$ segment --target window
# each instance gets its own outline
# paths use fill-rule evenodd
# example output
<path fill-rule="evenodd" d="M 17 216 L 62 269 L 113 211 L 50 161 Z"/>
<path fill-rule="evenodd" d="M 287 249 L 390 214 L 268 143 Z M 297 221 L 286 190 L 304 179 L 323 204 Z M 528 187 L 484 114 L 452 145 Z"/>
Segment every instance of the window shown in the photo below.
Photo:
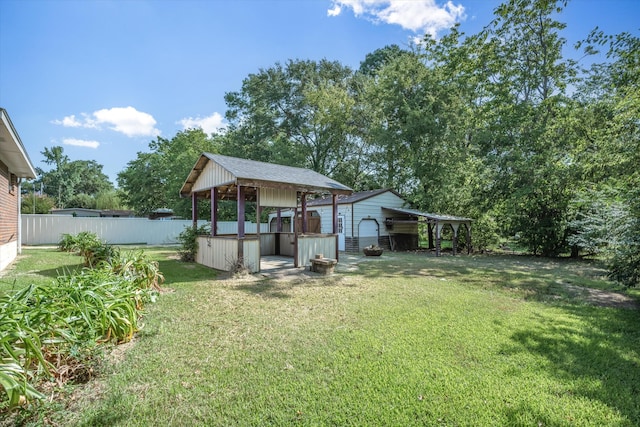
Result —
<path fill-rule="evenodd" d="M 17 176 L 11 173 L 9 175 L 8 186 L 9 184 L 8 190 L 9 188 L 9 193 L 13 195 L 15 193 L 18 183 L 18 181 Z"/>

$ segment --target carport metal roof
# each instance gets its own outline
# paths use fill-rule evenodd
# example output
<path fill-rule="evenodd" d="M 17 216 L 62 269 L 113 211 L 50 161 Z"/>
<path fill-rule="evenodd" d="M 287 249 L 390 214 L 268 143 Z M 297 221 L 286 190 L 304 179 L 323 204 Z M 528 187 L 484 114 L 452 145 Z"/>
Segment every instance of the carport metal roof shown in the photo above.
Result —
<path fill-rule="evenodd" d="M 428 213 L 412 209 L 394 208 L 390 208 L 382 207 L 383 211 L 384 210 L 395 212 L 417 217 L 422 217 L 426 218 L 430 220 L 441 222 L 449 222 L 470 223 L 472 219 L 464 217 L 460 217 L 448 215 L 444 215 Z"/>

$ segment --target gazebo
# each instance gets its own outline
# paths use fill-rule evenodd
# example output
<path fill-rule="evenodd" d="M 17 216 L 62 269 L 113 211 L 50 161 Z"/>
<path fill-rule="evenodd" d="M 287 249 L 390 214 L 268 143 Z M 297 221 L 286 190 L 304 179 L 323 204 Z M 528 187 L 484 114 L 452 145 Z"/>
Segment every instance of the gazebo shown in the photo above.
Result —
<path fill-rule="evenodd" d="M 227 272 L 240 263 L 251 272 L 260 272 L 260 256 L 276 255 L 293 256 L 294 267 L 307 266 L 316 253 L 338 258 L 337 223 L 337 195 L 352 193 L 352 189 L 330 178 L 311 170 L 208 153 L 202 153 L 189 174 L 180 191 L 181 197 L 191 197 L 193 224 L 197 227 L 198 200 L 211 199 L 211 235 L 197 237 L 199 246 L 195 262 Z M 319 195 L 331 195 L 334 205 L 331 234 L 308 233 L 307 220 L 307 197 L 314 197 Z M 302 230 L 283 233 L 279 214 L 278 226 L 275 233 L 260 233 L 260 211 L 265 208 L 283 209 L 288 208 L 298 209 L 299 204 L 301 209 Z M 235 235 L 218 235 L 217 214 L 219 200 L 233 200 L 237 202 L 238 229 Z M 245 202 L 256 202 L 256 234 L 245 234 Z"/>

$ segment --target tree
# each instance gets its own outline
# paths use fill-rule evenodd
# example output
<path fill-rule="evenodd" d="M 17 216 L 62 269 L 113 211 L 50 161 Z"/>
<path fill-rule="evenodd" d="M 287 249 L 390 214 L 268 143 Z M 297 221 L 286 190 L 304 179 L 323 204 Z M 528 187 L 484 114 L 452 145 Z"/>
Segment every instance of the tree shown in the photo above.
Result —
<path fill-rule="evenodd" d="M 96 209 L 107 210 L 116 210 L 126 208 L 122 201 L 122 191 L 110 190 L 106 191 L 103 191 L 95 195 L 95 205 Z"/>
<path fill-rule="evenodd" d="M 113 185 L 102 171 L 103 166 L 92 160 L 82 160 L 70 161 L 61 146 L 55 146 L 51 148 L 46 148 L 42 153 L 45 158 L 42 162 L 53 167 L 50 171 L 45 171 L 39 168 L 35 168 L 40 177 L 39 181 L 43 186 L 45 193 L 54 198 L 57 208 L 63 208 L 67 206 L 78 207 L 95 207 L 95 197 L 99 192 L 113 190 Z"/>
<path fill-rule="evenodd" d="M 21 186 L 22 195 L 21 200 L 21 212 L 24 214 L 47 214 L 55 207 L 55 203 L 54 199 L 45 194 L 41 190 L 41 182 L 37 181 L 24 181 Z"/>
<path fill-rule="evenodd" d="M 573 166 L 565 154 L 572 151 L 572 137 L 566 118 L 571 105 L 565 94 L 566 87 L 575 75 L 574 62 L 562 60 L 561 52 L 565 42 L 558 34 L 565 26 L 551 16 L 562 11 L 563 2 L 540 0 L 511 0 L 497 8 L 495 21 L 476 37 L 478 53 L 475 64 L 485 76 L 478 93 L 484 97 L 479 112 L 483 129 L 476 138 L 481 158 L 490 174 L 490 193 L 494 195 L 494 204 L 501 206 L 502 226 L 532 252 L 546 256 L 556 255 L 565 248 L 566 242 L 569 201 L 573 195 L 571 186 L 566 185 L 574 176 Z"/>
<path fill-rule="evenodd" d="M 123 192 L 123 201 L 140 215 L 146 216 L 154 210 L 160 208 L 172 208 L 176 216 L 191 217 L 191 199 L 180 198 L 179 192 L 186 178 L 201 154 L 205 152 L 218 152 L 216 139 L 208 136 L 199 128 L 178 132 L 171 140 L 159 137 L 149 143 L 150 153 L 139 152 L 136 159 L 129 162 L 126 168 L 118 174 L 118 183 Z M 201 210 L 199 217 L 206 218 L 210 213 L 205 203 L 200 203 Z"/>
<path fill-rule="evenodd" d="M 580 108 L 575 108 L 575 127 L 580 149 L 576 158 L 581 166 L 583 185 L 582 197 L 575 201 L 577 219 L 573 222 L 574 234 L 571 239 L 583 249 L 597 249 L 605 258 L 612 278 L 629 286 L 637 286 L 640 282 L 640 179 L 640 128 L 637 121 L 640 116 L 640 94 L 637 89 L 640 82 L 640 38 L 624 33 L 614 36 L 609 36 L 596 29 L 579 46 L 585 45 L 586 53 L 594 53 L 601 46 L 606 46 L 608 62 L 594 64 L 583 84 L 578 87 L 576 99 Z"/>
<path fill-rule="evenodd" d="M 353 117 L 354 100 L 352 94 L 351 81 L 352 71 L 339 63 L 323 60 L 318 62 L 298 60 L 276 65 L 244 79 L 241 91 L 225 94 L 228 109 L 226 116 L 230 123 L 229 131 L 221 148 L 224 154 L 257 160 L 308 168 L 329 175 L 348 169 L 351 156 L 355 151 L 351 149 L 354 122 Z"/>
<path fill-rule="evenodd" d="M 59 146 L 55 146 L 50 149 L 46 148 L 40 153 L 46 158 L 42 161 L 48 165 L 52 165 L 53 169 L 47 173 L 41 169 L 37 169 L 38 175 L 42 176 L 42 181 L 45 187 L 46 193 L 54 198 L 59 208 L 64 208 L 66 203 L 73 194 L 73 188 L 77 181 L 77 177 L 65 174 L 65 169 L 69 162 L 69 157 L 63 154 L 63 148 Z"/>
<path fill-rule="evenodd" d="M 137 158 L 127 163 L 126 168 L 118 174 L 117 182 L 122 192 L 122 198 L 125 204 L 136 211 L 136 215 L 147 216 L 156 209 L 170 206 L 166 197 L 166 193 L 164 185 L 167 179 L 161 174 L 166 172 L 161 164 L 161 159 L 159 154 L 155 153 L 148 153 L 138 152 Z"/>

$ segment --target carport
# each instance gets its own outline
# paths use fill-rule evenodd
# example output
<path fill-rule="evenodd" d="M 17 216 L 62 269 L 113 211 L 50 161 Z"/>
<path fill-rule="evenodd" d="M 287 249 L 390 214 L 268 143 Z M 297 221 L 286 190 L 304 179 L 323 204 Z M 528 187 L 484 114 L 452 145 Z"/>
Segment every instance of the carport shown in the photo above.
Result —
<path fill-rule="evenodd" d="M 415 232 L 416 240 L 419 232 L 418 226 L 419 222 L 426 223 L 428 229 L 429 249 L 435 249 L 436 256 L 441 256 L 441 250 L 442 232 L 444 227 L 450 226 L 453 233 L 452 251 L 455 256 L 457 252 L 457 245 L 460 226 L 464 225 L 466 229 L 466 240 L 467 254 L 471 253 L 471 225 L 472 219 L 463 217 L 435 214 L 423 212 L 411 209 L 393 208 L 387 208 L 383 207 L 382 209 L 385 216 L 385 226 L 389 232 L 392 250 L 408 237 L 399 237 L 402 236 L 412 236 Z"/>

